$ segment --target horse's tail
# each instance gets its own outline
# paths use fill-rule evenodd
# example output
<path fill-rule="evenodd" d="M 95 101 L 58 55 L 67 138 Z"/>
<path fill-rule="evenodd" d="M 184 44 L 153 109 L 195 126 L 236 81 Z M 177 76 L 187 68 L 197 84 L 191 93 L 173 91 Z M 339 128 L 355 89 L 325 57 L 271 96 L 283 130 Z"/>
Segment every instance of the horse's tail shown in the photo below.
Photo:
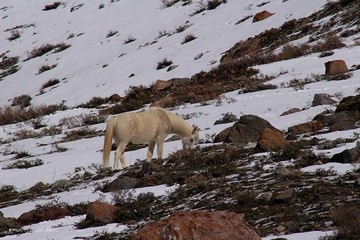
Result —
<path fill-rule="evenodd" d="M 113 131 L 113 118 L 112 118 L 108 120 L 108 121 L 105 133 L 103 149 L 103 165 L 104 167 L 108 167 L 109 165 L 109 159 L 112 145 Z"/>

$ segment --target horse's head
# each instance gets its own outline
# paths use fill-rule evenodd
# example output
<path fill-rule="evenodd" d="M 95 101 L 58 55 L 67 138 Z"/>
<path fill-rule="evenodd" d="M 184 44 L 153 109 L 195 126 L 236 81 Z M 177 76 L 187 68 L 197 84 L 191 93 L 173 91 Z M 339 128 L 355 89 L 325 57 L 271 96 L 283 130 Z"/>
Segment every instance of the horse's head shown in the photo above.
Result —
<path fill-rule="evenodd" d="M 199 131 L 200 129 L 195 125 L 192 126 L 193 128 L 190 136 L 183 137 L 182 140 L 183 145 L 183 149 L 189 149 L 194 148 L 194 147 L 199 141 Z"/>

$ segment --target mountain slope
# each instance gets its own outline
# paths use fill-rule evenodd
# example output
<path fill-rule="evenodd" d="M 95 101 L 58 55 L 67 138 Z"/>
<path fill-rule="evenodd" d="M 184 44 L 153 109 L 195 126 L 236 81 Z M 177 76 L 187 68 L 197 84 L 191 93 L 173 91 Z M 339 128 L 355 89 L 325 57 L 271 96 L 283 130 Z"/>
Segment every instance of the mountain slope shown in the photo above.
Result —
<path fill-rule="evenodd" d="M 26 112 L 24 117 L 4 123 L 0 128 L 0 210 L 6 218 L 17 218 L 25 212 L 49 206 L 69 206 L 73 209 L 97 200 L 116 204 L 116 196 L 104 190 L 108 183 L 123 177 L 140 177 L 147 149 L 143 148 L 126 152 L 126 161 L 130 168 L 119 172 L 100 169 L 105 121 L 109 113 L 143 109 L 157 100 L 171 96 L 170 110 L 200 128 L 200 147 L 187 153 L 180 152 L 181 141 L 166 141 L 164 148 L 165 162 L 154 160 L 160 166 L 152 172 L 168 176 L 163 184 L 151 187 L 141 186 L 133 189 L 135 197 L 142 193 L 152 192 L 162 202 L 153 206 L 154 216 L 145 216 L 133 226 L 121 222 L 83 229 L 78 228 L 86 219 L 86 211 L 77 211 L 76 215 L 29 225 L 15 231 L 28 231 L 22 235 L 5 235 L 4 239 L 72 239 L 76 237 L 89 238 L 114 234 L 113 239 L 131 235 L 137 228 L 149 221 L 166 216 L 177 210 L 201 209 L 206 210 L 222 209 L 245 213 L 245 217 L 263 237 L 271 234 L 334 229 L 328 206 L 335 207 L 343 203 L 356 204 L 358 191 L 357 182 L 358 163 L 331 163 L 332 156 L 346 149 L 355 149 L 360 131 L 357 120 L 353 129 L 332 132 L 327 125 L 317 131 L 291 136 L 289 127 L 311 121 L 316 116 L 331 116 L 342 99 L 359 93 L 359 23 L 356 17 L 359 1 L 343 1 L 331 2 L 320 0 L 305 3 L 299 0 L 243 1 L 227 0 L 212 10 L 206 10 L 205 0 L 184 4 L 183 0 L 168 8 L 159 0 L 64 1 L 58 2 L 37 0 L 30 2 L 5 0 L 0 2 L 0 60 L 0 121 L 8 112 L 15 116 L 16 110 Z M 239 118 L 249 114 L 261 117 L 281 131 L 299 151 L 286 150 L 259 153 L 255 151 L 256 142 L 235 145 L 214 143 L 215 135 L 235 123 L 213 124 L 230 112 Z M 279 194 L 284 189 L 297 191 L 295 208 L 292 202 L 283 203 L 263 202 L 257 197 L 265 193 Z M 325 76 L 325 62 L 343 58 L 351 71 L 339 77 Z M 10 107 L 15 98 L 24 94 L 32 97 L 29 108 Z M 312 103 L 315 94 L 323 93 L 336 103 L 316 106 Z M 31 116 L 30 110 L 43 105 L 56 104 L 50 113 Z M 253 22 L 252 17 L 263 9 L 275 14 L 262 21 Z M 159 79 L 170 80 L 171 87 L 156 91 L 152 85 Z M 126 97 L 116 105 L 105 101 L 114 92 Z M 159 64 L 163 59 L 172 60 L 172 66 L 157 70 Z M 309 232 L 305 238 L 315 238 L 330 232 Z M 278 171 L 284 168 L 290 169 L 293 174 L 287 177 Z M 282 113 L 297 107 L 297 113 L 286 115 Z M 289 240 L 299 239 L 297 234 L 288 236 Z M 285 231 L 278 231 L 278 225 L 285 226 Z"/>

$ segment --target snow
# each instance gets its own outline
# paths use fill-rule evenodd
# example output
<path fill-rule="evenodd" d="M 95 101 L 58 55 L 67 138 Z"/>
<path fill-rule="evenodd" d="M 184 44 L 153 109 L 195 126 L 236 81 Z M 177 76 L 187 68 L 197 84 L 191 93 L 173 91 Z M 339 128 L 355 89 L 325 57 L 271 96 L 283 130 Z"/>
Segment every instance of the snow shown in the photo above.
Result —
<path fill-rule="evenodd" d="M 159 79 L 165 80 L 176 77 L 189 77 L 201 71 L 207 71 L 217 66 L 222 55 L 236 43 L 269 29 L 278 27 L 288 20 L 308 16 L 323 7 L 327 0 L 310 1 L 305 4 L 300 0 L 270 0 L 267 5 L 256 7 L 261 2 L 229 0 L 216 9 L 191 16 L 198 7 L 197 2 L 184 7 L 179 4 L 165 9 L 160 0 L 130 0 L 104 1 L 64 0 L 57 10 L 43 11 L 44 6 L 54 2 L 49 0 L 22 1 L 18 0 L 1 0 L 0 5 L 0 54 L 6 52 L 6 56 L 20 56 L 18 72 L 0 80 L 0 107 L 9 106 L 14 97 L 26 94 L 32 96 L 32 105 L 55 104 L 65 101 L 65 105 L 72 107 L 85 102 L 96 96 L 107 97 L 114 93 L 123 95 L 130 86 L 139 85 L 149 86 Z M 311 107 L 311 102 L 315 93 L 328 93 L 337 101 L 336 94 L 344 97 L 355 94 L 360 85 L 360 71 L 354 71 L 351 78 L 340 81 L 323 81 L 306 85 L 303 90 L 281 87 L 282 83 L 324 73 L 324 62 L 335 59 L 344 59 L 348 66 L 360 63 L 360 46 L 354 46 L 335 50 L 333 56 L 321 58 L 314 54 L 295 59 L 256 66 L 262 74 L 280 76 L 267 83 L 278 85 L 277 89 L 244 94 L 240 94 L 236 91 L 223 94 L 221 103 L 208 105 L 188 104 L 172 111 L 178 114 L 202 113 L 200 117 L 194 117 L 186 121 L 201 127 L 200 137 L 204 139 L 233 124 L 213 125 L 224 113 L 231 112 L 238 117 L 245 114 L 255 114 L 267 120 L 278 129 L 286 131 L 290 126 L 308 121 L 326 109 L 336 109 L 330 105 Z M 103 137 L 99 137 L 58 144 L 69 150 L 61 153 L 52 153 L 52 145 L 60 136 L 20 140 L 0 145 L 0 185 L 14 185 L 18 191 L 27 189 L 39 182 L 52 183 L 73 174 L 76 167 L 83 167 L 89 171 L 95 171 L 89 166 L 101 164 Z M 93 235 L 97 232 L 121 232 L 126 226 L 111 224 L 102 227 L 78 230 L 73 226 L 85 216 L 77 216 L 27 226 L 32 232 L 16 236 L 7 236 L 2 239 L 68 239 Z M 111 201 L 111 195 L 95 191 L 95 182 L 88 187 L 78 188 L 52 196 L 72 204 L 95 200 L 105 196 L 106 201 Z M 13 155 L 6 154 L 12 151 L 25 151 L 44 161 L 44 165 L 28 169 L 2 169 L 12 162 Z M 40 204 L 53 201 L 49 198 L 31 201 L 0 209 L 6 217 L 16 217 Z M 51 52 L 39 57 L 24 61 L 33 49 L 48 43 L 52 44 L 65 43 L 72 46 L 59 53 Z M 96 114 L 95 110 L 72 109 L 47 116 L 43 121 L 50 126 L 58 125 L 61 118 L 83 114 Z M 19 129 L 32 129 L 28 124 L 13 124 L 0 127 L 0 140 L 10 140 Z M 304 168 L 303 171 L 314 171 L 318 168 L 333 169 L 342 174 L 355 169 L 355 165 L 333 163 Z M 255 23 L 249 19 L 235 26 L 239 20 L 265 9 L 275 14 L 271 18 Z M 283 236 L 290 240 L 305 239 L 316 239 L 330 232 L 310 232 Z M 126 153 L 126 161 L 129 165 L 146 158 L 146 148 Z M 173 187 L 159 186 L 135 190 L 137 195 L 142 192 L 153 192 L 157 195 L 166 195 Z M 172 60 L 178 67 L 171 71 L 156 70 L 157 63 L 165 58 Z M 326 140 L 352 136 L 354 132 L 359 133 L 360 129 L 320 135 Z M 164 143 L 164 158 L 181 148 L 181 141 Z M 45 90 L 45 94 L 39 94 L 43 84 L 54 78 L 61 80 L 57 87 Z M 9 42 L 10 29 L 21 25 L 29 25 L 19 29 L 21 38 Z M 350 143 L 335 149 L 323 151 L 330 156 L 347 148 L 351 148 L 356 143 Z M 285 116 L 279 114 L 294 107 L 301 108 L 301 112 Z M 57 64 L 54 69 L 38 74 L 39 66 Z M 197 39 L 185 44 L 180 44 L 187 34 L 193 34 Z M 190 26 L 183 32 L 177 33 L 175 29 L 185 25 Z M 98 130 L 105 130 L 105 123 L 94 126 Z M 129 37 L 137 38 L 133 43 L 123 43 Z M 111 37 L 105 37 L 110 31 L 119 32 Z M 159 37 L 160 32 L 166 32 L 172 35 Z M 75 11 L 70 8 L 84 4 Z M 203 54 L 199 60 L 193 60 L 199 54 Z M 99 4 L 104 4 L 104 8 L 99 8 Z"/>

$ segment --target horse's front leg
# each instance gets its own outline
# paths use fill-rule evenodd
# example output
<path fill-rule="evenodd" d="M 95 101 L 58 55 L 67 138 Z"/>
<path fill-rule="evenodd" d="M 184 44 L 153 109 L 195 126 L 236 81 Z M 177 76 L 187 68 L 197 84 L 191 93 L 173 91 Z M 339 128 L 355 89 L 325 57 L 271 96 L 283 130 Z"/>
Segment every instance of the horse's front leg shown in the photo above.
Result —
<path fill-rule="evenodd" d="M 156 142 L 154 141 L 153 141 L 149 142 L 149 143 L 147 155 L 147 157 L 146 161 L 150 162 L 152 158 L 154 149 Z"/>
<path fill-rule="evenodd" d="M 164 140 L 161 140 L 157 142 L 157 151 L 158 159 L 162 159 L 163 154 L 163 150 Z"/>
<path fill-rule="evenodd" d="M 125 168 L 127 167 L 125 161 L 125 155 L 124 153 L 127 143 L 125 143 L 121 142 L 118 146 L 115 152 L 114 166 L 114 170 L 118 170 L 119 168 L 118 163 L 120 159 L 121 163 L 121 164 L 123 168 Z"/>

